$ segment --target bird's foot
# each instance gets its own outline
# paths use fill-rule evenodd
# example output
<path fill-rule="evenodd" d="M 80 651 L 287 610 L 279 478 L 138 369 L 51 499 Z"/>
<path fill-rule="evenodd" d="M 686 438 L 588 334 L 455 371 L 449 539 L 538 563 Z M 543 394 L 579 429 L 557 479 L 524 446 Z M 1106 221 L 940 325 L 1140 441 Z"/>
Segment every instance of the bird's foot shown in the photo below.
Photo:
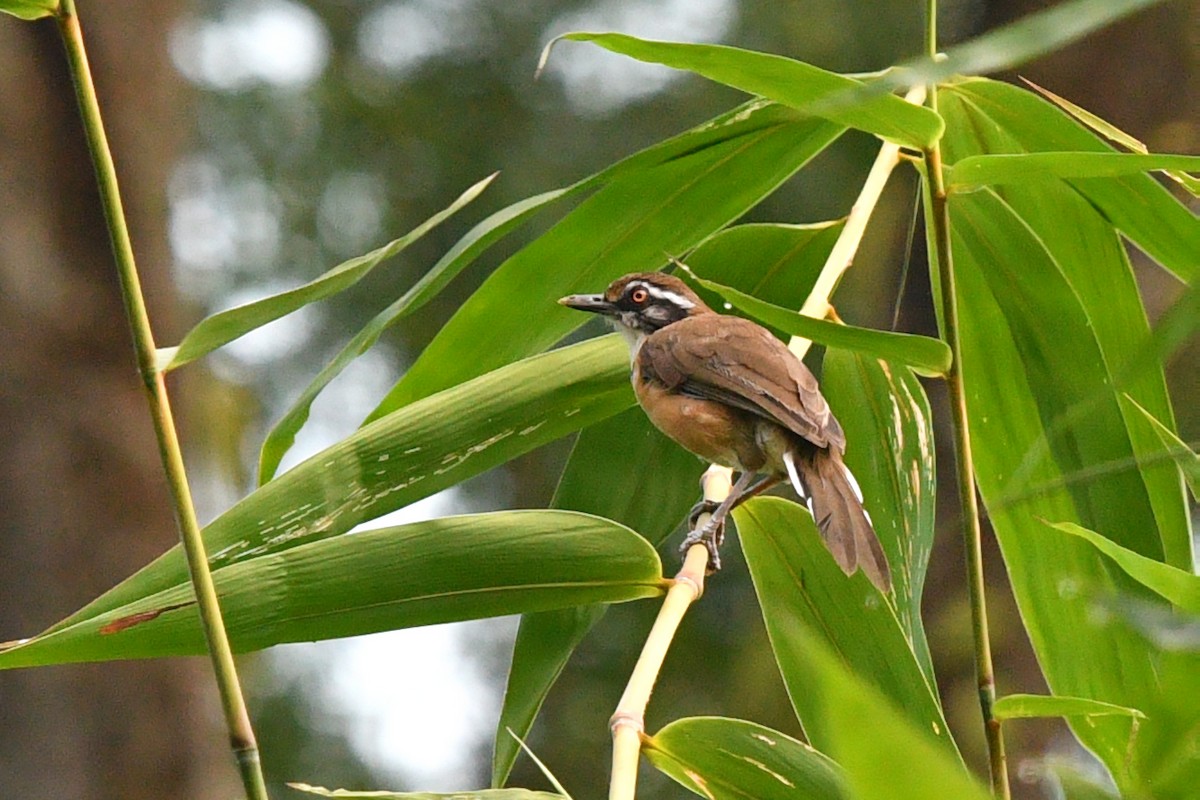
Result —
<path fill-rule="evenodd" d="M 702 499 L 691 508 L 687 521 L 687 529 L 692 532 L 697 528 L 700 516 L 706 513 L 711 516 L 719 507 L 720 503 L 718 502 L 706 499 Z"/>
<path fill-rule="evenodd" d="M 699 528 L 691 528 L 682 543 L 680 549 L 680 554 L 685 557 L 687 552 L 694 544 L 703 544 L 708 552 L 708 561 L 706 572 L 710 575 L 720 570 L 721 564 L 719 550 L 724 538 L 724 523 L 720 522 L 714 525 L 711 518 L 706 524 Z M 703 511 L 696 513 L 694 508 L 691 521 L 694 525 L 695 518 Z"/>

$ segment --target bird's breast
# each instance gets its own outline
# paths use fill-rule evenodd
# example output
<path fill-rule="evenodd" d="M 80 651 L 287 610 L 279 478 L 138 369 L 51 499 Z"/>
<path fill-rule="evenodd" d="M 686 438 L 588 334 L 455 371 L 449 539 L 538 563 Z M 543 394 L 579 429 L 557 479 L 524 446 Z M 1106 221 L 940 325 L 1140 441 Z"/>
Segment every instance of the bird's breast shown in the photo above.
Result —
<path fill-rule="evenodd" d="M 667 388 L 653 377 L 643 374 L 635 358 L 633 374 L 633 387 L 639 403 L 652 423 L 666 435 L 700 458 L 737 470 L 760 471 L 766 458 L 759 445 L 756 435 L 757 422 L 754 415 L 718 402 L 683 395 Z"/>

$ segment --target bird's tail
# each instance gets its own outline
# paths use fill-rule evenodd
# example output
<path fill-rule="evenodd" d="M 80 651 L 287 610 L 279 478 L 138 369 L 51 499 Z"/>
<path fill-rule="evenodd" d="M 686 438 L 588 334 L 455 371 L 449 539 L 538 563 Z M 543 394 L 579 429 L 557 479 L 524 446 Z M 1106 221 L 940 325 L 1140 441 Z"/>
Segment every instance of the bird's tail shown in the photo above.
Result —
<path fill-rule="evenodd" d="M 795 455 L 791 451 L 784 453 L 784 461 L 794 488 L 805 501 L 826 545 L 843 571 L 848 575 L 860 568 L 883 594 L 890 591 L 891 583 L 889 566 L 873 528 L 870 517 L 864 507 L 861 491 L 853 475 L 843 462 L 840 454 L 830 449 L 815 449 L 810 453 Z"/>

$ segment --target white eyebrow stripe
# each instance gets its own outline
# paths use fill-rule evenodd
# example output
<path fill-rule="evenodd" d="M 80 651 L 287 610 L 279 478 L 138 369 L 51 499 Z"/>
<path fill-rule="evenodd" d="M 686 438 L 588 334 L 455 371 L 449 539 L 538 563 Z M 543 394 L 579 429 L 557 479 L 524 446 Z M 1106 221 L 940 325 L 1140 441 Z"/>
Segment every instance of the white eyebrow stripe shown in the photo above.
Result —
<path fill-rule="evenodd" d="M 644 289 L 657 299 L 665 300 L 674 304 L 681 308 L 688 309 L 693 308 L 695 304 L 678 293 L 641 282 L 638 282 L 633 285 Z"/>

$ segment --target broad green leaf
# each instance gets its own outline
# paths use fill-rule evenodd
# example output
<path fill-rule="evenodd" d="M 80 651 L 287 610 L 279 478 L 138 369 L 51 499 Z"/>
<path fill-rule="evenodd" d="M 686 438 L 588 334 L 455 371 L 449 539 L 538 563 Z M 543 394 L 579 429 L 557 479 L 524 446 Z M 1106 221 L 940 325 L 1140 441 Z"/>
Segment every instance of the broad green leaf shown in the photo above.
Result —
<path fill-rule="evenodd" d="M 1080 304 L 1088 321 L 1075 329 L 1082 338 L 1095 338 L 1110 379 L 1093 385 L 1091 396 L 1082 396 L 1069 408 L 1058 408 L 1059 419 L 1046 422 L 1053 435 L 1094 418 L 1097 409 L 1111 402 L 1114 386 L 1129 394 L 1167 424 L 1175 424 L 1162 368 L 1149 351 L 1174 338 L 1173 326 L 1162 326 L 1167 336 L 1150 331 L 1129 262 L 1109 219 L 1096 211 L 1112 200 L 1106 193 L 1144 180 L 1150 191 L 1133 194 L 1117 192 L 1118 205 L 1141 209 L 1165 198 L 1166 204 L 1156 211 L 1168 228 L 1174 212 L 1182 212 L 1194 239 L 1184 245 L 1200 260 L 1200 224 L 1152 179 L 1141 175 L 1109 179 L 1082 179 L 1068 182 L 1046 181 L 1030 186 L 1009 185 L 996 188 L 995 193 L 1037 238 L 1034 249 L 1043 249 L 1054 262 L 1048 273 L 1060 272 L 1071 287 L 1059 296 L 1068 304 Z M 1044 101 L 1021 89 L 989 81 L 976 80 L 955 86 L 943 93 L 941 111 L 957 123 L 943 144 L 948 158 L 956 160 L 983 152 L 996 153 L 1059 149 L 1061 141 L 1070 140 L 1071 149 L 1108 148 Z M 1132 450 L 1115 456 L 1112 463 L 1133 457 L 1145 487 L 1168 563 L 1191 565 L 1192 548 L 1190 524 L 1177 474 L 1164 458 L 1163 442 L 1130 407 L 1119 406 Z M 1014 106 L 1036 118 L 1037 126 L 1010 112 Z M 1196 324 L 1185 312 L 1190 291 L 1180 301 L 1185 311 L 1182 320 Z M 1060 328 L 1069 328 L 1068 317 L 1055 322 Z M 1018 230 L 1012 235 L 1028 240 L 1028 234 Z M 1152 526 L 1140 526 L 1146 534 Z M 1026 257 L 1014 251 L 1013 258 Z"/>
<path fill-rule="evenodd" d="M 971 777 L 954 753 L 944 725 L 915 723 L 910 709 L 901 706 L 845 663 L 823 633 L 796 618 L 787 628 L 798 666 L 809 679 L 804 688 L 811 709 L 812 727 L 824 731 L 825 743 L 819 748 L 840 766 L 855 800 L 929 800 L 933 798 L 953 798 L 957 800 L 988 800 L 989 794 Z"/>
<path fill-rule="evenodd" d="M 642 533 L 655 546 L 680 524 L 697 498 L 696 479 L 704 467 L 699 460 L 653 428 L 640 408 L 633 408 L 584 430 L 574 446 L 551 505 L 555 508 L 579 511 L 614 520 Z M 519 742 L 506 732 L 511 729 L 517 736 L 526 737 L 544 700 L 580 641 L 605 612 L 605 606 L 570 608 L 523 616 L 517 636 L 503 706 L 497 727 L 492 772 L 492 786 L 503 785 L 519 752 Z"/>
<path fill-rule="evenodd" d="M 1132 578 L 1182 609 L 1193 614 L 1200 614 L 1200 576 L 1145 557 L 1119 545 L 1093 531 L 1073 523 L 1064 522 L 1060 523 L 1046 523 L 1048 527 L 1086 540 L 1111 559 Z"/>
<path fill-rule="evenodd" d="M 560 481 L 553 505 L 611 518 L 639 531 L 656 545 L 681 523 L 692 502 L 699 497 L 695 480 L 703 468 L 702 463 L 654 429 L 640 409 L 633 409 L 582 431 Z M 799 306 L 808 294 L 841 229 L 840 222 L 809 225 L 755 224 L 731 227 L 706 240 L 688 258 L 697 270 L 776 302 Z M 577 645 L 604 613 L 604 608 L 579 608 L 523 616 L 518 634 L 497 734 L 492 777 L 493 786 L 503 785 L 518 751 L 506 728 L 526 736 L 540 707 Z"/>
<path fill-rule="evenodd" d="M 793 111 L 772 105 L 749 108 L 742 119 L 729 125 L 762 125 L 612 181 L 579 205 L 557 225 L 502 264 L 444 326 L 422 355 L 367 419 L 377 419 L 414 400 L 550 346 L 586 321 L 586 315 L 557 305 L 557 299 L 569 293 L 601 290 L 612 280 L 626 273 L 652 270 L 666 263 L 668 253 L 683 253 L 751 208 L 838 136 L 842 129 L 820 120 L 798 119 Z"/>
<path fill-rule="evenodd" d="M 615 334 L 530 358 L 442 392 L 359 431 L 256 490 L 204 528 L 204 538 L 212 565 L 217 568 L 346 532 L 357 525 L 404 506 L 622 410 L 635 403 L 628 381 L 628 359 L 626 345 Z M 57 627 L 187 582 L 187 570 L 178 545 Z"/>
<path fill-rule="evenodd" d="M 697 717 L 676 720 L 645 740 L 643 750 L 648 760 L 657 768 L 688 789 L 711 800 L 792 800 L 799 797 L 808 800 L 849 800 L 850 795 L 841 771 L 835 763 L 808 745 L 777 731 L 743 720 L 714 717 Z"/>
<path fill-rule="evenodd" d="M 1156 154 L 1146 155 L 1111 152 L 1041 152 L 1037 153 L 986 155 L 968 157 L 955 164 L 945 179 L 948 191 L 972 191 L 987 185 L 1024 182 L 1047 178 L 1082 178 L 1115 177 L 1155 170 L 1200 170 L 1200 157 Z"/>
<path fill-rule="evenodd" d="M 1178 465 L 1184 479 L 1187 483 L 1194 498 L 1200 498 L 1200 456 L 1177 436 L 1174 432 L 1157 419 L 1127 395 L 1123 395 L 1122 401 L 1133 405 L 1144 417 L 1154 430 L 1170 453 L 1172 458 Z"/>
<path fill-rule="evenodd" d="M 719 295 L 751 317 L 791 335 L 804 337 L 823 345 L 845 349 L 912 367 L 922 374 L 933 376 L 944 375 L 951 364 L 951 351 L 944 341 L 923 336 L 889 332 L 851 326 L 805 316 L 798 312 L 769 303 L 739 290 L 693 275 L 694 279 L 703 286 Z"/>
<path fill-rule="evenodd" d="M 1107 121 L 1047 89 L 1027 79 L 1022 78 L 1026 84 L 1084 125 L 1108 139 L 1119 144 L 1136 153 L 1148 154 L 1149 150 L 1144 143 Z M 1200 192 L 1200 180 L 1177 170 L 1168 170 L 1166 174 L 1182 185 L 1195 196 Z"/>
<path fill-rule="evenodd" d="M 552 204 L 575 196 L 621 176 L 630 174 L 741 135 L 770 124 L 771 115 L 755 112 L 763 101 L 746 104 L 677 136 L 664 140 L 570 186 L 546 192 L 510 205 L 479 223 L 452 247 L 417 284 L 375 317 L 351 339 L 306 387 L 268 434 L 262 446 L 259 464 L 259 484 L 264 483 L 274 475 L 283 456 L 293 444 L 297 433 L 307 420 L 312 403 L 320 392 L 356 358 L 375 344 L 384 330 L 423 306 L 491 245 Z"/>
<path fill-rule="evenodd" d="M 825 548 L 810 515 L 797 504 L 778 498 L 756 498 L 735 509 L 734 517 L 771 643 L 790 697 L 811 744 L 828 753 L 834 736 L 819 708 L 824 701 L 813 689 L 815 677 L 810 661 L 799 651 L 811 644 L 798 630 L 812 631 L 825 646 L 838 653 L 859 678 L 890 699 L 916 727 L 931 732 L 951 759 L 958 757 L 932 683 L 925 675 L 889 598 L 881 595 L 861 572 L 847 577 Z"/>
<path fill-rule="evenodd" d="M 891 567 L 897 616 L 930 685 L 936 685 L 925 629 L 921 617 L 921 601 L 935 533 L 936 465 L 932 412 L 920 382 L 909 369 L 837 349 L 829 349 L 825 356 L 821 387 L 845 432 L 848 442 L 845 459 L 863 490 L 866 505 Z"/>
<path fill-rule="evenodd" d="M 926 56 L 903 62 L 879 82 L 890 89 L 903 88 L 940 82 L 955 75 L 992 73 L 1012 68 L 1032 59 L 1055 50 L 1142 9 L 1162 3 L 1166 0 L 1067 0 L 949 48 L 946 53 L 935 58 Z"/>
<path fill-rule="evenodd" d="M 1151 716 L 1135 743 L 1138 749 L 1156 720 L 1149 709 L 1158 690 L 1155 664 L 1144 644 L 1128 631 L 1098 623 L 1085 587 L 1108 587 L 1137 595 L 1145 592 L 1120 569 L 1097 558 L 1091 546 L 1066 536 L 1048 536 L 1041 519 L 1072 521 L 1100 530 L 1129 549 L 1159 560 L 1165 549 L 1102 353 L 1095 336 L 1107 322 L 1087 316 L 1077 293 L 1039 238 L 992 189 L 955 197 L 951 205 L 951 226 L 962 349 L 961 373 L 967 400 L 976 478 L 1000 543 L 1022 617 L 1053 694 L 1086 697 L 1144 710 Z M 1119 786 L 1135 785 L 1137 765 L 1130 762 L 1128 721 L 1097 717 L 1085 725 L 1072 722 L 1074 732 L 1111 770 Z M 1094 476 L 1087 472 L 1094 464 L 1126 462 L 1131 469 Z M 1060 226 L 1076 209 L 1066 200 L 1055 211 Z M 1089 266 L 1098 272 L 1111 267 L 1099 261 Z M 1086 401 L 1087 414 L 1070 412 Z M 1077 474 L 1088 476 L 1085 480 L 1067 480 Z M 1113 296 L 1114 310 L 1124 298 Z"/>
<path fill-rule="evenodd" d="M 322 787 L 299 783 L 287 783 L 290 788 L 318 796 L 332 798 L 361 798 L 365 800 L 571 800 L 562 794 L 520 789 L 493 789 L 458 791 L 450 793 L 363 791 L 340 789 L 332 790 Z"/>
<path fill-rule="evenodd" d="M 490 216 L 471 230 L 434 265 L 412 288 L 373 318 L 338 353 L 305 388 L 267 435 L 262 445 L 259 459 L 258 484 L 264 484 L 274 476 L 283 457 L 294 443 L 296 435 L 308 418 L 311 406 L 319 393 L 352 362 L 375 344 L 386 329 L 418 309 L 435 296 L 458 274 L 493 243 L 520 225 L 548 205 L 570 194 L 576 186 L 544 193 L 514 204 Z"/>
<path fill-rule="evenodd" d="M 828 256 L 844 227 L 844 220 L 804 224 L 760 223 L 737 225 L 721 231 L 705 241 L 687 256 L 687 264 L 697 276 L 715 281 L 785 308 L 800 308 L 810 292 Z M 719 296 L 707 292 L 701 285 L 698 292 L 715 308 L 719 308 Z"/>
<path fill-rule="evenodd" d="M 972 155 L 1035 152 L 1080 152 L 1113 153 L 1113 149 L 1049 103 L 1030 92 L 1002 82 L 971 78 L 952 84 L 939 93 L 939 109 L 954 135 L 943 142 L 944 155 L 950 164 Z M 1200 220 L 1150 175 L 1140 174 L 1109 178 L 1068 178 L 1067 184 L 1086 199 L 1108 222 L 1164 267 L 1190 283 L 1200 272 Z M 1046 194 L 1051 191 L 1041 181 L 1035 190 L 1052 204 L 1066 193 Z M 1087 245 L 1093 237 L 1077 235 L 1080 247 Z M 1054 222 L 1053 215 L 1042 215 L 1037 218 Z M 1013 192 L 1007 189 L 1002 194 L 1011 201 Z"/>
<path fill-rule="evenodd" d="M 917 149 L 929 148 L 937 141 L 943 130 L 942 120 L 930 110 L 889 94 L 864 97 L 858 102 L 841 105 L 826 110 L 819 104 L 830 97 L 863 86 L 860 81 L 785 57 L 726 46 L 646 40 L 623 34 L 576 32 L 562 35 L 559 39 L 588 42 L 638 60 L 696 73 L 711 80 L 772 100 L 799 110 L 817 114 L 840 124 L 860 129 Z M 542 63 L 548 58 L 553 42 L 543 53 Z"/>
<path fill-rule="evenodd" d="M 0 0 L 0 13 L 8 14 L 24 20 L 34 20 L 54 15 L 58 12 L 60 4 L 58 0 Z"/>
<path fill-rule="evenodd" d="M 304 285 L 210 316 L 195 326 L 176 348 L 167 348 L 160 352 L 161 370 L 168 371 L 188 363 L 264 325 L 308 305 L 336 294 L 354 285 L 382 262 L 396 255 L 447 219 L 478 196 L 499 173 L 494 173 L 468 189 L 448 207 L 430 218 L 407 234 L 371 252 L 344 262 Z"/>
<path fill-rule="evenodd" d="M 995 718 L 1001 720 L 1031 718 L 1116 715 L 1144 719 L 1146 715 L 1136 709 L 1084 698 L 1025 694 L 1012 694 L 998 698 L 993 707 Z"/>
<path fill-rule="evenodd" d="M 313 641 L 417 626 L 601 602 L 613 602 L 663 594 L 665 584 L 656 552 L 639 535 L 623 526 L 588 515 L 551 511 L 515 511 L 445 518 L 321 540 L 214 570 L 213 577 L 234 651 L 254 650 L 286 642 Z M 101 613 L 89 616 L 0 652 L 0 668 L 105 660 L 203 654 L 207 646 L 189 584 L 182 584 Z"/>

